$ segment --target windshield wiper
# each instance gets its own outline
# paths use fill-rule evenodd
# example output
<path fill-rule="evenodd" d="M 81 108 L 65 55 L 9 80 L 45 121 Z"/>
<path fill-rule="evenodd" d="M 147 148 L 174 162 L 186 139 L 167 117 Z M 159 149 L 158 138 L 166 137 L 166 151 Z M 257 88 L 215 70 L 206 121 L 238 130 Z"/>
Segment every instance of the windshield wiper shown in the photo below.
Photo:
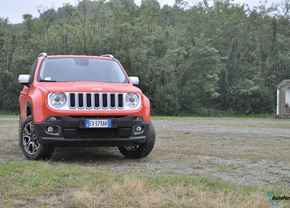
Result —
<path fill-rule="evenodd" d="M 41 79 L 40 82 L 58 82 L 54 80 L 45 80 Z"/>

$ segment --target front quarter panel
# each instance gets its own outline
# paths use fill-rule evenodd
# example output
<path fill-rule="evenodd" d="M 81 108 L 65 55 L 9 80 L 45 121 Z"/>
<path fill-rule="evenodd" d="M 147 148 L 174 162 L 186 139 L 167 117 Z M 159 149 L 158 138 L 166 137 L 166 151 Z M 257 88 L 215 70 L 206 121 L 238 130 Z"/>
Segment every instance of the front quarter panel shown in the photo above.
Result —
<path fill-rule="evenodd" d="M 31 110 L 31 111 L 33 115 L 34 122 L 39 122 L 44 120 L 45 119 L 43 109 L 44 111 L 45 99 L 45 98 L 48 93 L 48 91 L 41 87 L 37 86 L 32 86 L 29 91 L 28 98 L 28 102 L 29 102 L 32 109 Z"/>
<path fill-rule="evenodd" d="M 142 94 L 143 110 L 144 114 L 143 117 L 146 122 L 150 122 L 150 102 L 148 98 L 143 94 Z"/>

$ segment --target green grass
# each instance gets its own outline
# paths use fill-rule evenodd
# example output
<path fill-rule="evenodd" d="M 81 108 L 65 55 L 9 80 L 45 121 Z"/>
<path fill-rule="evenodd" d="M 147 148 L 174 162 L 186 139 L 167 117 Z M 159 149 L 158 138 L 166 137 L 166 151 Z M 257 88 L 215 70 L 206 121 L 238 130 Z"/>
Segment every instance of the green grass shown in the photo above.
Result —
<path fill-rule="evenodd" d="M 275 114 L 268 114 L 264 115 L 248 116 L 231 116 L 213 117 L 208 117 L 190 116 L 151 116 L 152 119 L 173 120 L 209 120 L 207 119 L 216 120 L 221 120 L 219 119 L 228 120 L 240 120 L 255 119 L 262 120 L 260 119 L 267 120 L 273 120 L 275 116 L 273 115 Z M 276 120 L 281 120 L 279 119 L 278 119 Z"/>
<path fill-rule="evenodd" d="M 19 118 L 20 113 L 18 112 L 10 112 L 0 111 L 0 118 Z"/>
<path fill-rule="evenodd" d="M 18 115 L 8 114 L 1 114 L 0 112 L 0 118 L 19 118 L 19 113 Z"/>
<path fill-rule="evenodd" d="M 164 176 L 128 173 L 113 173 L 104 169 L 94 168 L 86 168 L 76 164 L 70 164 L 58 162 L 28 161 L 16 162 L 8 161 L 0 164 L 0 194 L 1 196 L 0 207 L 98 207 L 100 206 L 109 207 L 205 207 L 271 207 L 267 195 L 270 189 L 264 188 L 258 188 L 254 186 L 245 186 L 222 182 L 213 181 L 184 174 L 177 176 Z M 280 189 L 271 190 L 277 195 L 285 196 L 289 193 Z M 280 202 L 281 207 L 288 205 L 284 202 Z"/>
<path fill-rule="evenodd" d="M 290 127 L 290 122 L 288 123 L 271 123 L 267 124 L 261 123 L 257 123 L 251 124 L 253 123 L 245 124 L 237 124 L 233 123 L 221 124 L 220 123 L 214 124 L 200 124 L 198 125 L 215 126 L 220 126 L 237 127 L 244 127 L 261 128 L 276 128 L 289 129 Z M 236 118 L 235 120 L 237 120 Z"/>

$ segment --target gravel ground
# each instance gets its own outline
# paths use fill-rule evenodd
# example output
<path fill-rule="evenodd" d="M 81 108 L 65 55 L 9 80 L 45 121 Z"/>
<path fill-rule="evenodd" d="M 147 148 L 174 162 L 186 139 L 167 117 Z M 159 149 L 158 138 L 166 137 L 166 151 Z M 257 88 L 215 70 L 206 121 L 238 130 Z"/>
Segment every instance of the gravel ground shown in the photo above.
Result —
<path fill-rule="evenodd" d="M 197 138 L 205 139 L 206 145 L 196 145 L 205 148 L 205 152 L 199 155 L 197 154 L 187 155 L 193 163 L 200 164 L 194 168 L 183 163 L 181 172 L 196 173 L 203 177 L 218 179 L 225 181 L 247 185 L 254 185 L 261 186 L 265 185 L 283 188 L 290 189 L 290 156 L 289 152 L 290 142 L 290 129 L 286 127 L 290 124 L 290 120 L 231 120 L 217 119 L 211 120 L 208 119 L 204 120 L 154 120 L 153 122 L 159 132 L 183 133 L 191 135 L 187 139 L 195 142 Z M 265 126 L 281 126 L 284 128 L 265 128 Z M 236 154 L 227 154 L 235 148 Z M 212 142 L 216 140 L 223 140 L 220 142 Z M 264 126 L 258 128 L 254 126 Z M 213 149 L 211 144 L 215 144 Z M 164 145 L 159 143 L 158 145 Z M 206 147 L 209 151 L 207 152 Z"/>
<path fill-rule="evenodd" d="M 116 148 L 79 148 L 73 149 L 57 148 L 50 162 L 55 164 L 60 162 L 78 164 L 85 168 L 97 168 L 106 169 L 113 172 L 125 172 L 167 175 L 181 174 L 206 178 L 240 184 L 254 186 L 268 186 L 276 188 L 290 189 L 290 156 L 289 152 L 290 140 L 290 129 L 286 128 L 290 124 L 290 120 L 239 120 L 213 119 L 191 120 L 162 120 L 154 119 L 152 121 L 156 129 L 157 135 L 155 148 L 149 156 L 140 160 L 130 160 L 123 157 Z M 17 127 L 14 128 L 13 139 L 9 138 L 0 138 L 0 163 L 9 160 L 25 160 L 17 143 Z M 7 148 L 7 145 L 1 145 L 7 142 L 7 139 L 12 143 L 11 148 Z M 5 119 L 1 118 L 0 120 L 14 120 L 10 118 Z"/>

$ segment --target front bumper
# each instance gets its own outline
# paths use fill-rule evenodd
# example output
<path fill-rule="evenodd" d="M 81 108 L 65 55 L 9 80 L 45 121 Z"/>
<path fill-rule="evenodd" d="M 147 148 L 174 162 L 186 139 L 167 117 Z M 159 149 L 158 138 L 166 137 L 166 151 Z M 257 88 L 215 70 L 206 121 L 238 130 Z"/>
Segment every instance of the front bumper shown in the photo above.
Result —
<path fill-rule="evenodd" d="M 135 145 L 140 144 L 145 142 L 149 127 L 149 123 L 146 122 L 138 116 L 118 116 L 106 117 L 62 116 L 53 116 L 57 120 L 49 120 L 50 117 L 40 123 L 34 123 L 35 132 L 40 144 L 50 144 L 56 146 L 103 146 L 101 147 L 110 146 L 116 146 L 118 147 Z M 85 125 L 87 119 L 99 120 L 111 120 L 111 127 L 105 128 L 87 128 Z M 136 127 L 141 125 L 142 131 L 137 132 Z M 48 132 L 49 127 L 53 128 L 53 132 Z"/>

